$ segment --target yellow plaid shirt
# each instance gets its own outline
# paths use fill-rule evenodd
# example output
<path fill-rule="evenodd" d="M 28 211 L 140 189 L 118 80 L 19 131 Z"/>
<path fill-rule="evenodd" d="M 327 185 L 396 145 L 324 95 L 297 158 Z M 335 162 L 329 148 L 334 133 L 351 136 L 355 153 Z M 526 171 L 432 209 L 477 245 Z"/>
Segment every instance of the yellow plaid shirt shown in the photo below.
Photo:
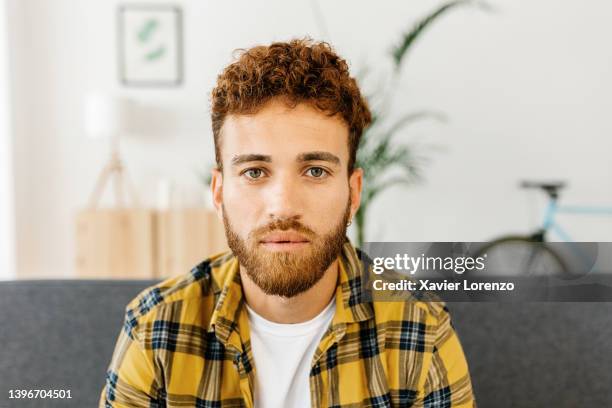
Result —
<path fill-rule="evenodd" d="M 143 291 L 127 305 L 125 317 L 106 376 L 106 382 L 100 397 L 99 407 L 253 407 L 253 390 L 257 375 L 250 343 L 248 317 L 244 305 L 238 261 L 230 252 L 211 257 L 193 268 L 189 274 L 168 279 Z M 409 301 L 397 302 L 364 300 L 360 287 L 362 283 L 360 253 L 346 240 L 340 258 L 340 272 L 335 296 L 336 312 L 314 355 L 309 380 L 312 407 L 476 407 L 466 360 L 446 307 L 442 302 Z"/>

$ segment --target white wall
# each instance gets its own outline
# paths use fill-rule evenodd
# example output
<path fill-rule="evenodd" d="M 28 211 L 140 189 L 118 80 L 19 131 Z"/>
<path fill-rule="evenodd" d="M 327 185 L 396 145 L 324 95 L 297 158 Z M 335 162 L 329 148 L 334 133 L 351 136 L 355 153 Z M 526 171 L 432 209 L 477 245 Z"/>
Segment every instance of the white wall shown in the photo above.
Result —
<path fill-rule="evenodd" d="M 396 113 L 421 108 L 439 108 L 450 116 L 449 124 L 414 126 L 412 137 L 444 147 L 444 151 L 431 154 L 426 183 L 408 190 L 394 189 L 375 203 L 369 224 L 372 239 L 397 241 L 442 240 L 485 240 L 505 231 L 523 231 L 534 224 L 542 200 L 515 188 L 519 178 L 562 178 L 571 182 L 566 201 L 612 204 L 612 171 L 609 111 L 612 86 L 611 24 L 612 4 L 604 0 L 588 2 L 548 0 L 531 1 L 499 0 L 496 14 L 465 8 L 445 16 L 427 34 L 411 53 L 394 108 Z M 179 1 L 185 14 L 185 85 L 176 89 L 120 89 L 116 73 L 115 35 L 116 1 L 70 0 L 9 0 L 11 16 L 15 150 L 15 171 L 19 273 L 24 276 L 72 275 L 74 254 L 73 215 L 86 202 L 107 153 L 105 143 L 83 138 L 79 112 L 84 95 L 91 89 L 111 89 L 165 110 L 165 132 L 151 132 L 150 136 L 126 140 L 122 149 L 131 173 L 147 203 L 154 204 L 158 178 L 167 176 L 194 190 L 199 187 L 194 171 L 213 161 L 208 94 L 221 68 L 230 61 L 232 49 L 308 34 L 330 40 L 355 69 L 367 62 L 384 76 L 386 52 L 411 22 L 439 3 L 423 0 L 406 2 L 350 0 L 320 1 L 329 27 L 330 38 L 322 37 L 308 1 Z M 562 219 L 578 240 L 610 240 L 611 219 Z"/>
<path fill-rule="evenodd" d="M 15 277 L 15 248 L 14 213 L 13 202 L 14 198 L 12 162 L 12 145 L 10 99 L 8 46 L 7 33 L 6 5 L 4 0 L 0 0 L 0 280 L 9 279 Z"/>

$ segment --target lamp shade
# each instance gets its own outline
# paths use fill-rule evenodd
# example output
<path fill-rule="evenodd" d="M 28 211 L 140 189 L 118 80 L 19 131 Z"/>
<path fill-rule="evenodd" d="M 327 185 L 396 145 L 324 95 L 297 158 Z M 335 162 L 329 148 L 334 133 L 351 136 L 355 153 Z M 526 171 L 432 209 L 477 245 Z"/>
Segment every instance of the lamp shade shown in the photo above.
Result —
<path fill-rule="evenodd" d="M 126 99 L 111 95 L 102 93 L 92 93 L 86 96 L 83 115 L 84 129 L 87 136 L 93 138 L 102 138 L 115 136 L 119 136 L 125 128 L 129 104 Z"/>

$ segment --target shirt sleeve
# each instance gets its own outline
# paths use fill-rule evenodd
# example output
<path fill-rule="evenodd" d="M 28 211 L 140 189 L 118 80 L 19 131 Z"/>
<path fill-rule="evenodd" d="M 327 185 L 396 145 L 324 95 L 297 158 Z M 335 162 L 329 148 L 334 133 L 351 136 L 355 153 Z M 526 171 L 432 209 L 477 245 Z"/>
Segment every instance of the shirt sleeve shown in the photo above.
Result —
<path fill-rule="evenodd" d="M 100 396 L 99 403 L 99 408 L 118 408 L 159 407 L 166 406 L 162 402 L 161 388 L 158 383 L 155 373 L 153 354 L 151 350 L 146 350 L 137 336 L 137 330 L 125 323 L 116 342 L 110 364 L 107 370 L 105 384 Z M 126 323 L 134 320 L 128 320 L 126 315 Z"/>
<path fill-rule="evenodd" d="M 452 324 L 447 307 L 443 306 L 438 322 L 430 364 L 427 370 L 423 389 L 419 391 L 415 407 L 432 408 L 477 408 L 467 362 L 461 344 Z"/>

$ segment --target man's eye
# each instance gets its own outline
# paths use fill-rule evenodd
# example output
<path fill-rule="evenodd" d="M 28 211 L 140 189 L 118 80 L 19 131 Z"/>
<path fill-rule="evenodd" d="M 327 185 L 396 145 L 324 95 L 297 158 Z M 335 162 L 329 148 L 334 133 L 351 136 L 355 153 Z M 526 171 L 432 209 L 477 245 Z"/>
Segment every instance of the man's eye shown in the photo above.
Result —
<path fill-rule="evenodd" d="M 261 169 L 257 168 L 252 168 L 254 169 L 249 169 L 244 172 L 250 179 L 256 179 L 260 178 L 263 174 L 263 172 Z"/>
<path fill-rule="evenodd" d="M 307 171 L 310 175 L 311 176 L 315 178 L 322 178 L 328 173 L 323 168 L 319 167 L 312 167 L 307 170 Z"/>

